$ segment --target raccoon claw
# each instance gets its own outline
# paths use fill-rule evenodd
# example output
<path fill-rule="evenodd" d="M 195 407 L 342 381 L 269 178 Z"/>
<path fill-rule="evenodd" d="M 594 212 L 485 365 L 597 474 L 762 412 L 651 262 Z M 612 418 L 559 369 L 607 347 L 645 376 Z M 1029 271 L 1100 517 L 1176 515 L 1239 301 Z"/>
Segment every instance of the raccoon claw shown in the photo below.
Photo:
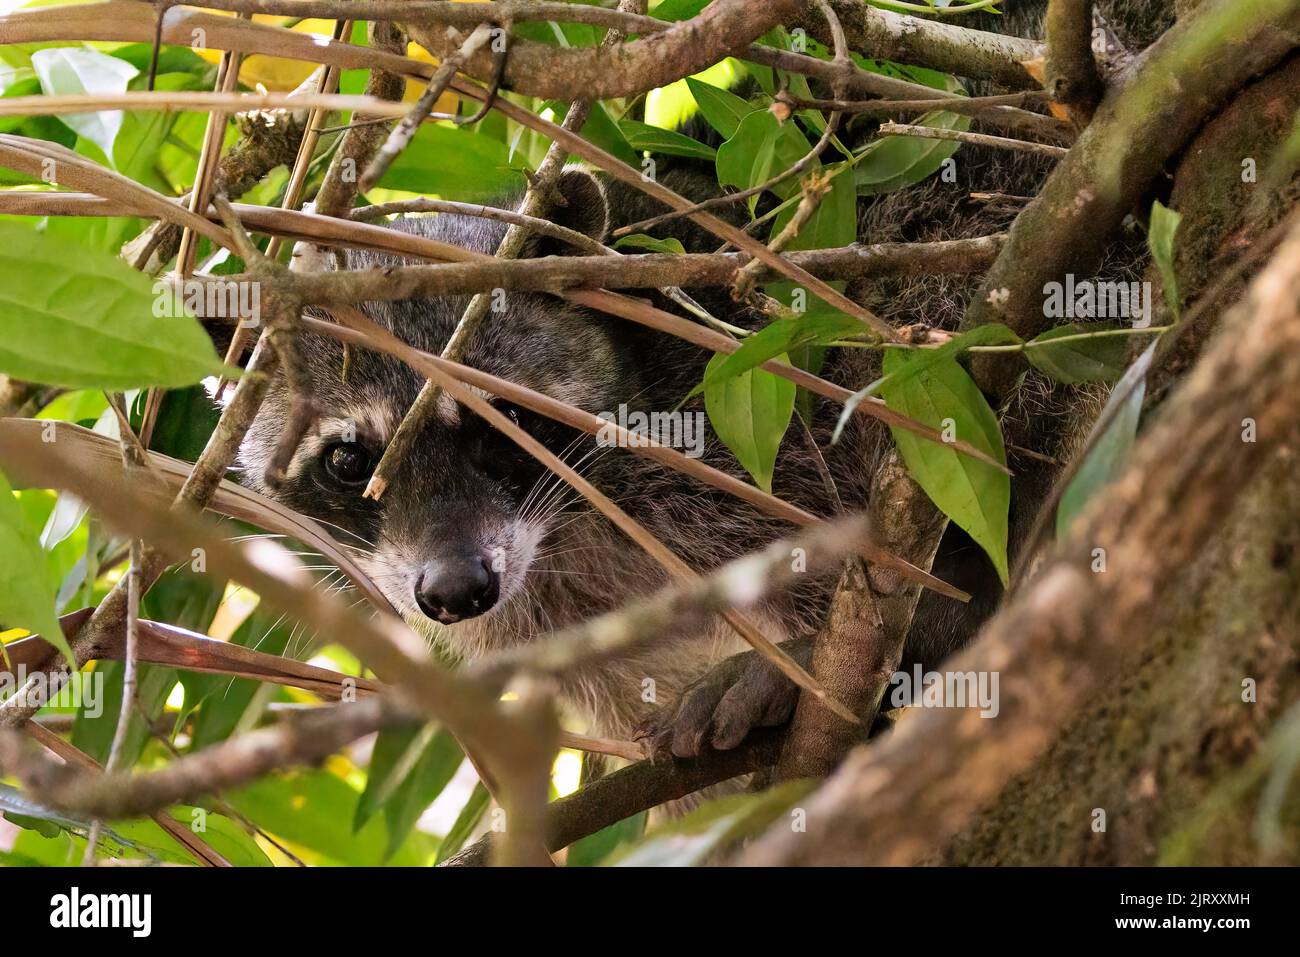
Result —
<path fill-rule="evenodd" d="M 697 757 L 707 749 L 728 750 L 738 746 L 754 728 L 780 726 L 792 716 L 798 696 L 798 687 L 757 653 L 751 651 L 732 656 L 686 687 L 678 701 L 649 716 L 634 732 L 634 739 L 646 742 L 652 756 Z M 811 653 L 811 640 L 795 639 L 781 646 L 805 666 Z"/>

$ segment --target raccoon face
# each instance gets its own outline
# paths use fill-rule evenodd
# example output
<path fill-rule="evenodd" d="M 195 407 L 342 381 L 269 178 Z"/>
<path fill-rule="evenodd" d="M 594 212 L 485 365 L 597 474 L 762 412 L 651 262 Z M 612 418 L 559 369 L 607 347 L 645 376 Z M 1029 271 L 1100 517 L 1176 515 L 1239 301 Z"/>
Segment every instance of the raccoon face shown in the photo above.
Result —
<path fill-rule="evenodd" d="M 395 607 L 414 624 L 452 624 L 491 614 L 522 594 L 539 548 L 581 505 L 568 487 L 508 438 L 445 393 L 379 502 L 361 496 L 386 446 L 423 384 L 423 378 L 401 361 L 367 350 L 352 348 L 345 377 L 343 347 L 327 337 L 305 334 L 300 339 L 301 357 L 309 369 L 320 416 L 296 452 L 283 482 L 270 487 L 264 476 L 291 398 L 286 382 L 277 378 L 243 445 L 239 464 L 245 484 L 327 524 L 354 553 Z M 609 325 L 619 321 L 593 315 L 544 295 L 501 293 L 473 337 L 464 362 L 591 411 L 610 409 L 639 389 L 636 365 L 614 348 Z M 426 352 L 441 352 L 469 301 L 466 297 L 367 304 L 363 311 L 403 340 Z M 585 470 L 599 460 L 594 438 L 487 395 L 483 396 L 567 463 Z M 489 221 L 440 215 L 394 223 L 399 228 L 488 252 L 494 250 L 505 229 Z M 390 264 L 396 261 L 353 252 L 350 268 Z M 598 233 L 604 232 L 605 212 L 600 207 Z"/>

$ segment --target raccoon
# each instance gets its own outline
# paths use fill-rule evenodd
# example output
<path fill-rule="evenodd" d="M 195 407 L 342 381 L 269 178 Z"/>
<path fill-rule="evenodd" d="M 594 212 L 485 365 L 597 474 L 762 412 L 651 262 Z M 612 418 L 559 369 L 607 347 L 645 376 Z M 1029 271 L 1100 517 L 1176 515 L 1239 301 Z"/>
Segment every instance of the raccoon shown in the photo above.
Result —
<path fill-rule="evenodd" d="M 271 486 L 263 477 L 291 400 L 286 381 L 276 379 L 244 442 L 239 463 L 244 483 L 336 528 L 398 611 L 432 641 L 469 660 L 608 611 L 669 582 L 661 567 L 551 473 L 484 421 L 446 395 L 378 503 L 360 496 L 379 456 L 423 384 L 423 378 L 399 360 L 366 350 L 354 350 L 344 376 L 342 346 L 327 337 L 304 333 L 300 346 L 323 415 L 298 449 L 283 481 Z M 678 407 L 701 380 L 709 353 L 676 338 L 539 294 L 507 292 L 471 339 L 463 362 L 597 414 L 673 413 L 683 436 L 694 439 L 688 453 L 742 479 L 746 473 L 709 427 L 699 396 Z M 493 397 L 491 402 L 573 467 L 696 570 L 705 572 L 792 531 L 788 524 L 663 466 Z M 721 623 L 705 633 L 667 636 L 649 653 L 572 675 L 563 690 L 571 703 L 603 734 L 627 737 L 657 701 L 671 700 L 712 664 L 747 646 Z M 773 493 L 819 516 L 861 506 L 882 435 L 856 421 L 839 444 L 828 443 L 839 409 L 819 403 L 806 430 L 796 423 L 781 446 Z M 366 315 L 418 349 L 440 353 L 468 303 L 468 296 L 365 304 Z M 812 634 L 834 581 L 815 580 L 773 597 L 762 610 L 763 629 L 775 640 Z M 606 189 L 587 172 L 569 168 L 559 179 L 564 224 L 603 239 L 609 219 Z M 486 253 L 494 253 L 506 227 L 481 218 L 442 215 L 399 219 L 392 227 Z M 390 256 L 351 251 L 345 265 L 353 269 L 395 264 Z M 732 305 L 727 320 L 755 326 L 757 317 Z M 836 483 L 837 503 L 817 476 L 824 467 Z M 556 251 L 543 239 L 529 251 L 534 255 Z"/>
<path fill-rule="evenodd" d="M 664 570 L 558 479 L 477 416 L 446 396 L 379 502 L 361 497 L 374 466 L 424 381 L 400 360 L 354 349 L 345 374 L 343 348 L 333 339 L 305 333 L 300 346 L 323 414 L 274 488 L 263 478 L 292 399 L 284 380 L 274 382 L 241 450 L 239 465 L 246 484 L 336 528 L 394 606 L 422 635 L 464 659 L 473 659 L 602 613 L 668 584 Z M 505 293 L 469 342 L 465 363 L 593 412 L 678 413 L 699 426 L 699 457 L 716 468 L 745 479 L 745 472 L 708 426 L 699 396 L 683 402 L 702 378 L 708 353 L 678 339 L 541 294 Z M 752 727 L 785 722 L 795 705 L 795 687 L 751 653 L 731 659 L 725 681 L 702 682 L 711 667 L 747 648 L 728 626 L 720 621 L 699 632 L 665 635 L 649 651 L 567 675 L 562 692 L 598 734 L 625 738 L 652 728 L 679 757 L 737 745 Z M 701 573 L 789 533 L 789 525 L 665 467 L 492 397 L 485 396 Z M 864 241 L 953 238 L 990 232 L 1006 225 L 1006 215 L 951 200 L 969 189 L 1033 195 L 1050 167 L 1039 160 L 966 148 L 959 186 L 927 184 L 863 202 L 859 237 Z M 873 422 L 855 416 L 838 443 L 828 441 L 842 408 L 815 397 L 804 421 L 797 418 L 781 443 L 773 493 L 820 517 L 862 508 L 888 435 Z M 1001 594 L 991 562 L 955 527 L 945 538 L 934 572 L 979 597 L 970 609 L 928 594 L 918 610 L 907 661 L 934 663 L 967 640 Z M 558 221 L 601 241 L 612 227 L 663 211 L 630 187 L 569 168 L 560 176 Z M 975 283 L 913 279 L 857 284 L 849 293 L 893 321 L 955 326 Z M 836 577 L 809 577 L 782 594 L 769 596 L 758 614 L 760 628 L 804 660 L 825 613 Z M 469 299 L 456 297 L 365 304 L 365 314 L 406 342 L 431 354 L 442 351 Z M 399 219 L 391 227 L 491 254 L 506 228 L 490 219 L 445 215 Z M 830 354 L 821 374 L 848 387 L 860 387 L 876 371 L 862 349 Z M 661 182 L 695 199 L 716 188 L 712 174 L 667 160 L 659 165 Z M 715 290 L 688 290 L 708 308 L 731 323 L 755 329 L 760 318 Z M 1034 36 L 1044 2 L 1011 3 L 1015 29 Z M 710 236 L 681 221 L 667 230 L 693 250 L 711 248 Z M 393 257 L 353 251 L 345 256 L 350 270 L 396 264 Z M 529 255 L 564 252 L 549 239 L 536 239 Z M 1117 6 L 1168 7 L 1159 0 L 1132 0 Z M 687 709 L 673 710 L 684 694 L 694 694 Z M 723 696 L 738 681 L 746 694 Z"/>

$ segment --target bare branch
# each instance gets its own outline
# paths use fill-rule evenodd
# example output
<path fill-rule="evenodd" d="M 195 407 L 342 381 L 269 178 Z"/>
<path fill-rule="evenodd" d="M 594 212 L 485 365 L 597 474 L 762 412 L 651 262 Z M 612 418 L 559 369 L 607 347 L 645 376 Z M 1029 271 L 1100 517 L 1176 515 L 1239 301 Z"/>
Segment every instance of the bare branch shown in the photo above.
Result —
<path fill-rule="evenodd" d="M 1028 153 L 1060 159 L 1068 154 L 1069 150 L 1062 147 L 1022 140 L 943 128 L 902 124 L 891 122 L 884 122 L 879 129 L 879 136 L 901 135 L 921 138 L 969 143 L 996 148 Z"/>
<path fill-rule="evenodd" d="M 1035 85 L 1020 63 L 1042 57 L 1042 45 L 1035 41 L 1014 36 L 992 33 L 880 9 L 858 0 L 832 0 L 832 4 L 844 25 L 853 48 L 865 56 L 913 64 L 977 79 L 991 80 L 1007 87 L 1026 88 Z M 824 24 L 815 14 L 805 13 L 796 23 L 821 40 L 826 36 Z"/>
<path fill-rule="evenodd" d="M 1093 21 L 1093 0 L 1049 0 L 1045 23 L 1047 40 L 1046 61 L 1046 88 L 1054 100 L 1077 112 L 1084 126 L 1105 93 L 1105 86 L 1092 49 Z"/>

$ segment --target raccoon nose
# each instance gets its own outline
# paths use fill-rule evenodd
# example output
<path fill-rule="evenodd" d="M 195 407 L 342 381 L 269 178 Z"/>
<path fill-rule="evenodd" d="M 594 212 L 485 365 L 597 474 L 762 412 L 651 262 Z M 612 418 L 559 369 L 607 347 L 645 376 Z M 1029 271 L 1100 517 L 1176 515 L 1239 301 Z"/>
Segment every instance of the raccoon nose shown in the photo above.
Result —
<path fill-rule="evenodd" d="M 415 589 L 415 595 L 418 606 L 425 615 L 444 624 L 449 624 L 482 614 L 492 608 L 499 596 L 499 577 L 492 569 L 487 561 L 478 555 L 467 555 L 433 560 L 425 565 Z"/>

